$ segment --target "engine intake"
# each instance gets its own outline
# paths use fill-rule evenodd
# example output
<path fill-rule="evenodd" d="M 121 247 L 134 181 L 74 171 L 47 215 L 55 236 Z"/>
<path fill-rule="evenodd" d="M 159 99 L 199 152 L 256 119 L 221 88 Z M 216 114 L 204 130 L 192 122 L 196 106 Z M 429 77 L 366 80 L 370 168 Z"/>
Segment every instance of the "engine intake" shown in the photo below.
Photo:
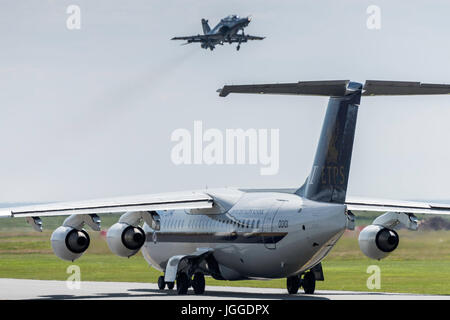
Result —
<path fill-rule="evenodd" d="M 145 233 L 140 227 L 136 226 L 137 227 L 124 223 L 116 223 L 108 230 L 107 235 L 107 242 L 110 249 L 113 253 L 119 256 L 125 257 L 129 257 L 137 253 L 143 245 L 145 241 Z"/>
<path fill-rule="evenodd" d="M 79 258 L 86 251 L 89 246 L 90 242 L 90 238 L 88 234 L 85 230 L 78 230 L 71 227 L 61 226 L 56 229 L 52 234 L 51 238 L 51 242 L 54 253 L 60 258 L 64 260 L 73 261 Z"/>
<path fill-rule="evenodd" d="M 358 239 L 360 248 L 363 253 L 369 258 L 379 260 L 387 257 L 390 253 L 396 249 L 399 243 L 399 237 L 397 233 L 393 230 L 384 227 L 379 225 L 369 225 L 362 230 L 360 234 Z"/>

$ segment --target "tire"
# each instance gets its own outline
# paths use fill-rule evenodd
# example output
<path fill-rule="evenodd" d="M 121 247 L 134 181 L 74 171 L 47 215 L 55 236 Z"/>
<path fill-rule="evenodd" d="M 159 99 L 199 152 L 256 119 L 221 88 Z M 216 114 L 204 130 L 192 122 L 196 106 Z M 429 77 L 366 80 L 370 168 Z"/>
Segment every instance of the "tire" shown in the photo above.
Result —
<path fill-rule="evenodd" d="M 159 290 L 164 290 L 165 288 L 166 283 L 165 283 L 163 275 L 162 277 L 161 275 L 158 279 L 158 286 Z"/>
<path fill-rule="evenodd" d="M 301 282 L 299 276 L 292 276 L 287 278 L 287 290 L 289 294 L 297 294 L 300 287 Z"/>
<path fill-rule="evenodd" d="M 168 289 L 171 290 L 174 288 L 175 284 L 174 282 L 167 282 L 166 284 Z"/>
<path fill-rule="evenodd" d="M 177 289 L 177 293 L 180 295 L 186 295 L 189 287 L 189 279 L 185 273 L 180 273 L 177 277 L 176 283 Z"/>
<path fill-rule="evenodd" d="M 315 288 L 315 282 L 316 282 L 314 274 L 311 272 L 306 272 L 304 276 L 302 285 L 306 294 L 314 294 Z"/>
<path fill-rule="evenodd" d="M 199 273 L 195 273 L 193 278 L 192 285 L 195 294 L 200 295 L 204 293 L 205 291 L 205 279 L 203 273 L 197 272 Z"/>

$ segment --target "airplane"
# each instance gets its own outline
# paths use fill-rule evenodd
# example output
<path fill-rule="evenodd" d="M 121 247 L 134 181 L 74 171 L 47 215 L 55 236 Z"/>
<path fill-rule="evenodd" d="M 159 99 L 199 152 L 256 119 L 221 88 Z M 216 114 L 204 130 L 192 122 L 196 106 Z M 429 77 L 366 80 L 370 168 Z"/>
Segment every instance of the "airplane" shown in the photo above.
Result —
<path fill-rule="evenodd" d="M 225 188 L 143 195 L 106 199 L 33 205 L 0 209 L 0 217 L 24 217 L 35 230 L 42 231 L 42 216 L 69 216 L 51 235 L 51 243 L 54 253 L 63 260 L 75 261 L 89 248 L 90 238 L 84 226 L 99 231 L 102 225 L 98 214 L 121 213 L 119 220 L 107 230 L 106 240 L 112 252 L 120 257 L 131 257 L 141 250 L 146 262 L 164 274 L 158 278 L 159 290 L 175 289 L 178 294 L 187 294 L 191 286 L 195 294 L 203 294 L 205 290 L 205 275 L 220 280 L 266 279 L 285 278 L 288 294 L 297 294 L 301 287 L 306 294 L 314 294 L 316 281 L 325 281 L 321 262 L 333 248 L 346 229 L 354 230 L 356 211 L 370 211 L 383 213 L 361 231 L 358 240 L 361 251 L 369 258 L 379 260 L 388 256 L 398 247 L 399 237 L 395 229 L 400 225 L 412 230 L 418 229 L 418 220 L 414 214 L 450 215 L 450 204 L 356 198 L 346 197 L 358 109 L 362 96 L 450 94 L 450 85 L 429 84 L 416 82 L 384 81 L 368 80 L 364 84 L 347 80 L 334 80 L 254 85 L 226 85 L 218 91 L 222 98 L 231 93 L 245 93 L 328 96 L 329 100 L 312 168 L 303 186 L 290 189 L 251 189 Z"/>
<path fill-rule="evenodd" d="M 216 45 L 222 45 L 227 42 L 230 44 L 233 43 L 238 43 L 236 50 L 239 50 L 241 43 L 247 42 L 249 40 L 263 40 L 265 37 L 254 36 L 250 35 L 245 35 L 244 28 L 248 26 L 251 20 L 250 16 L 242 18 L 236 15 L 229 15 L 221 20 L 212 30 L 208 24 L 208 20 L 202 19 L 201 21 L 204 35 L 199 34 L 194 36 L 173 37 L 171 40 L 188 40 L 183 45 L 196 42 L 201 43 L 201 48 L 213 50 Z M 242 32 L 241 34 L 237 33 L 240 31 Z"/>

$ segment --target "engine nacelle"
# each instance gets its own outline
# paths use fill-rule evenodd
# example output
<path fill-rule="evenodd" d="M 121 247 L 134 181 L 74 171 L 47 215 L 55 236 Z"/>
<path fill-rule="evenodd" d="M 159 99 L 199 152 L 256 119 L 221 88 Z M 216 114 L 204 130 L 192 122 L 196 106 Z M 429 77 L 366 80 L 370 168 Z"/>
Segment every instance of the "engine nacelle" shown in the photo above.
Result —
<path fill-rule="evenodd" d="M 128 224 L 119 222 L 115 224 L 108 229 L 107 236 L 107 242 L 110 249 L 113 253 L 119 256 L 124 257 L 128 257 L 132 256 L 138 252 L 143 245 L 145 241 L 145 233 L 140 227 L 136 226 L 136 227 Z"/>
<path fill-rule="evenodd" d="M 64 260 L 73 261 L 79 258 L 86 251 L 89 246 L 90 242 L 90 238 L 88 234 L 85 230 L 78 230 L 74 228 L 65 226 L 60 226 L 52 233 L 51 240 L 52 247 L 55 255 Z"/>
<path fill-rule="evenodd" d="M 358 240 L 361 251 L 369 258 L 379 260 L 384 258 L 397 248 L 399 241 L 399 237 L 397 233 L 393 230 L 384 227 L 379 225 L 369 225 L 360 232 Z"/>

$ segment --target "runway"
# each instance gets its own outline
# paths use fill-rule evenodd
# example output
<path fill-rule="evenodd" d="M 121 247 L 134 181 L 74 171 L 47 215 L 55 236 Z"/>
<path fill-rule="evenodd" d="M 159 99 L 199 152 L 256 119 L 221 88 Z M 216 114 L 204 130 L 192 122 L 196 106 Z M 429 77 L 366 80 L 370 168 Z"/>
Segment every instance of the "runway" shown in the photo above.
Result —
<path fill-rule="evenodd" d="M 239 287 L 207 286 L 205 295 L 196 295 L 190 290 L 187 295 L 177 295 L 175 290 L 159 290 L 155 283 L 105 282 L 99 282 L 81 281 L 79 288 L 70 289 L 65 281 L 11 279 L 0 279 L 0 300 L 47 299 L 86 300 L 109 300 L 113 299 L 152 300 L 256 300 L 356 300 L 450 300 L 450 296 L 389 293 L 371 292 L 329 291 L 319 290 L 313 295 L 300 294 L 296 295 L 288 295 L 285 289 Z"/>

